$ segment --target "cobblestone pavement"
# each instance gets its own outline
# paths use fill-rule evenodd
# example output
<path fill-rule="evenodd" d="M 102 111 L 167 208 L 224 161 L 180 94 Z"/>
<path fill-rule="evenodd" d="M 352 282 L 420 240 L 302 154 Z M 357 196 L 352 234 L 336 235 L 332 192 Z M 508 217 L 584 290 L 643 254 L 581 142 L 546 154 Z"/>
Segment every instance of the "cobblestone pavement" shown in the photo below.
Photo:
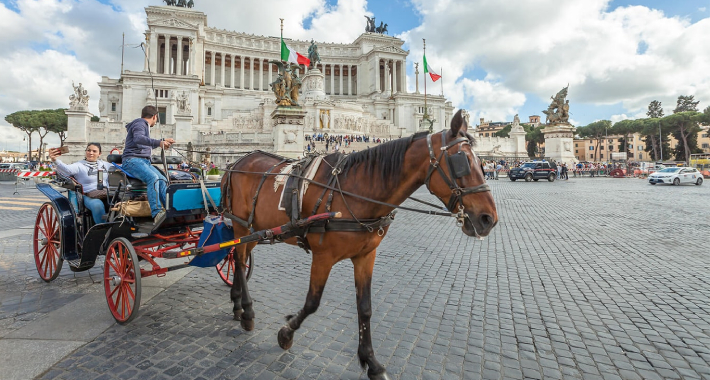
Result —
<path fill-rule="evenodd" d="M 710 225 L 710 186 L 652 186 L 638 179 L 585 178 L 553 182 L 490 181 L 501 221 L 485 241 L 468 238 L 449 220 L 401 212 L 379 249 L 373 280 L 373 344 L 377 356 L 395 379 L 710 379 L 710 259 L 706 241 Z M 131 378 L 152 379 L 366 379 L 356 360 L 357 342 L 355 294 L 350 262 L 339 263 L 333 270 L 318 312 L 306 319 L 289 352 L 279 349 L 275 335 L 285 316 L 301 309 L 308 286 L 309 256 L 297 248 L 279 245 L 256 247 L 255 272 L 249 284 L 255 304 L 256 329 L 245 333 L 231 317 L 229 290 L 211 269 L 197 269 L 141 306 L 140 316 L 126 326 L 114 325 L 92 342 L 73 352 L 39 377 L 43 379 Z M 31 270 L 27 237 L 8 245 L 8 239 L 0 239 L 0 286 L 15 284 L 22 294 L 41 305 L 33 314 L 55 308 L 60 301 L 42 302 L 51 293 L 70 299 L 64 289 L 101 289 L 100 284 L 85 284 L 65 268 L 61 278 L 72 280 L 44 285 Z M 428 196 L 424 189 L 417 195 Z"/>

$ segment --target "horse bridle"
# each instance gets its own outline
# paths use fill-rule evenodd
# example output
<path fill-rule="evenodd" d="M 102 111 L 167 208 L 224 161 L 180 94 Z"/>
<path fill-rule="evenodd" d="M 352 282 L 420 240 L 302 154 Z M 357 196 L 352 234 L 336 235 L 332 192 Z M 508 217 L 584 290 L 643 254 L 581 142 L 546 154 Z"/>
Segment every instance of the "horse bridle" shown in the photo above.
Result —
<path fill-rule="evenodd" d="M 463 196 L 470 194 L 490 191 L 490 186 L 486 183 L 476 186 L 463 188 L 459 186 L 456 180 L 458 177 L 454 174 L 455 170 L 451 166 L 451 161 L 446 161 L 449 163 L 448 167 L 449 173 L 447 174 L 441 167 L 441 163 L 442 159 L 448 159 L 452 156 L 448 154 L 448 150 L 452 147 L 458 145 L 460 150 L 457 153 L 462 153 L 461 146 L 465 144 L 471 146 L 471 139 L 469 135 L 465 137 L 459 137 L 448 143 L 446 141 L 446 130 L 441 131 L 442 141 L 441 153 L 437 159 L 435 155 L 432 143 L 431 134 L 427 135 L 427 144 L 430 156 L 430 166 L 425 180 L 425 184 L 430 193 L 436 196 L 445 204 L 447 209 L 453 213 L 458 211 L 459 214 L 463 214 Z M 430 179 L 435 170 L 437 170 L 446 184 L 448 185 L 452 192 L 448 202 L 446 202 L 433 192 L 430 187 Z M 455 211 L 457 205 L 460 207 Z"/>

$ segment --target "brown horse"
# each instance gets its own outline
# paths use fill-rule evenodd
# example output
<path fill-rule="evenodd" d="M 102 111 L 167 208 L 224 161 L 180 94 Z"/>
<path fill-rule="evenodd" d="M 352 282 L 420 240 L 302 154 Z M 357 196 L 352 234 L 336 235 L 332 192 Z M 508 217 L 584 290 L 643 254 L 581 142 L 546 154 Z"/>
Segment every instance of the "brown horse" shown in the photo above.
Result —
<path fill-rule="evenodd" d="M 498 220 L 495 204 L 480 167 L 480 161 L 471 149 L 472 138 L 467 133 L 468 126 L 460 110 L 452 119 L 450 129 L 431 135 L 423 133 L 385 143 L 373 148 L 345 156 L 336 153 L 326 156 L 313 180 L 324 185 L 334 179 L 332 172 L 338 173 L 336 186 L 345 191 L 382 202 L 398 205 L 405 201 L 414 191 L 424 185 L 445 204 L 452 213 L 458 213 L 462 230 L 467 236 L 478 237 L 487 236 Z M 310 233 L 304 238 L 312 251 L 310 285 L 304 307 L 294 316 L 287 316 L 287 322 L 278 333 L 278 343 L 284 350 L 291 347 L 295 330 L 299 328 L 306 317 L 316 311 L 332 266 L 342 260 L 349 259 L 353 262 L 358 315 L 359 341 L 358 357 L 363 368 L 367 365 L 369 379 L 387 379 L 386 369 L 376 360 L 372 346 L 370 325 L 371 311 L 371 281 L 377 248 L 387 231 L 387 226 L 371 231 L 330 231 L 323 233 Z M 277 210 L 280 193 L 270 190 L 274 185 L 274 177 L 254 173 L 278 173 L 285 163 L 274 155 L 256 152 L 235 163 L 223 180 L 223 206 L 236 217 L 247 221 L 254 207 L 252 226 L 256 231 L 286 224 L 290 220 L 285 213 Z M 238 246 L 235 253 L 236 268 L 231 295 L 234 306 L 234 316 L 246 331 L 254 328 L 254 313 L 245 275 L 246 259 L 255 244 Z M 360 220 L 380 218 L 389 214 L 394 208 L 335 191 L 330 211 L 340 211 L 343 217 Z M 311 183 L 303 199 L 302 216 L 308 216 L 327 190 L 315 183 Z M 249 234 L 249 229 L 235 223 L 235 237 Z M 324 212 L 328 202 L 323 200 L 316 212 Z M 291 238 L 286 243 L 297 244 L 296 238 Z M 262 189 L 255 200 L 258 188 Z"/>

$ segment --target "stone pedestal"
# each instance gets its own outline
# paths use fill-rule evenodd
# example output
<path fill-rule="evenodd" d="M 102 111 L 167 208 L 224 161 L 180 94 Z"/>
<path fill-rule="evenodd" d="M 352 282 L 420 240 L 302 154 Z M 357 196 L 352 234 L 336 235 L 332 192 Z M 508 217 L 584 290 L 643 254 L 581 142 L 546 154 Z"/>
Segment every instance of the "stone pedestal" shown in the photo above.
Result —
<path fill-rule="evenodd" d="M 87 111 L 78 109 L 72 109 L 64 111 L 68 118 L 67 123 L 67 137 L 64 143 L 65 146 L 69 147 L 69 153 L 62 155 L 61 160 L 66 163 L 71 163 L 79 160 L 85 158 L 85 148 L 88 143 L 87 138 L 87 130 L 90 120 L 93 115 Z M 106 153 L 103 151 L 101 155 L 105 157 Z"/>
<path fill-rule="evenodd" d="M 573 142 L 575 127 L 567 123 L 558 123 L 554 124 L 548 124 L 542 131 L 545 138 L 545 155 L 546 157 L 559 163 L 565 163 L 569 165 L 576 164 L 577 160 L 574 154 L 574 147 Z"/>
<path fill-rule="evenodd" d="M 174 116 L 175 122 L 175 136 L 173 137 L 177 143 L 181 144 L 185 144 L 192 140 L 192 124 L 193 116 L 188 114 L 178 114 Z"/>
<path fill-rule="evenodd" d="M 304 131 L 304 119 L 307 112 L 300 107 L 296 107 L 278 106 L 271 114 L 273 129 L 273 136 L 275 153 L 290 158 L 297 158 L 303 156 L 305 144 Z"/>
<path fill-rule="evenodd" d="M 525 142 L 526 133 L 523 128 L 519 125 L 514 125 L 509 134 L 510 138 L 514 140 L 515 152 L 516 157 L 524 157 L 528 155 L 526 147 L 526 140 Z"/>
<path fill-rule="evenodd" d="M 302 96 L 305 101 L 315 101 L 328 99 L 324 90 L 325 76 L 320 70 L 313 68 L 315 69 L 309 70 L 307 74 L 302 77 Z"/>

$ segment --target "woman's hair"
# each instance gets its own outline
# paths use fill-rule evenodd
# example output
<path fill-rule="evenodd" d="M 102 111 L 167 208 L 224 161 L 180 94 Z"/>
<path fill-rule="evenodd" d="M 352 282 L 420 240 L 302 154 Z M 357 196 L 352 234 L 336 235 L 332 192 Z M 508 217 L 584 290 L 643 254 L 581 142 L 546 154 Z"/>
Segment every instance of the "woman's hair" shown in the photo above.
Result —
<path fill-rule="evenodd" d="M 87 150 L 91 145 L 92 147 L 92 145 L 97 147 L 99 151 L 100 154 L 102 150 L 102 149 L 100 144 L 95 142 L 94 142 L 87 144 Z"/>

